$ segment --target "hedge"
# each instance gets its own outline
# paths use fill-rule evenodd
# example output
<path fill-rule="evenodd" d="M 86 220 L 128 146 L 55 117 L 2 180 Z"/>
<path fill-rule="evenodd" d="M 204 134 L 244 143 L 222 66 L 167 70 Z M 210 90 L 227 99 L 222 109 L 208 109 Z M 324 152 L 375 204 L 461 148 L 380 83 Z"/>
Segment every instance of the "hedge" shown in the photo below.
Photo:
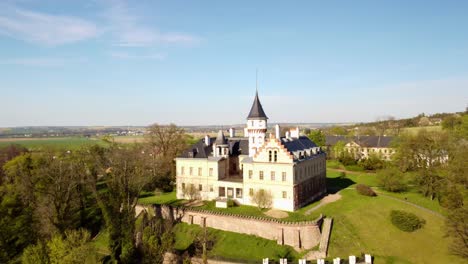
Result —
<path fill-rule="evenodd" d="M 372 188 L 364 184 L 357 184 L 355 187 L 357 192 L 362 195 L 369 196 L 377 196 L 375 192 L 374 192 Z"/>
<path fill-rule="evenodd" d="M 409 212 L 397 210 L 392 210 L 390 214 L 391 221 L 393 225 L 394 225 L 401 230 L 407 232 L 412 232 L 423 227 L 425 223 L 424 219 L 420 218 L 414 214 Z"/>

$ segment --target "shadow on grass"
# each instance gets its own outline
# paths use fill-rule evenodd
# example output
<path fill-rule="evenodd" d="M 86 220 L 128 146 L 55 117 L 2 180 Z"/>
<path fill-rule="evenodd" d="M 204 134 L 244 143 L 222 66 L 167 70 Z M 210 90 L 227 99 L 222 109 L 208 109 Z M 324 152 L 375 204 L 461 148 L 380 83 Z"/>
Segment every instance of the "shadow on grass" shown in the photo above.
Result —
<path fill-rule="evenodd" d="M 345 189 L 352 185 L 356 183 L 356 182 L 348 178 L 344 177 L 338 177 L 334 178 L 327 178 L 327 187 L 328 193 L 333 194 L 334 194 L 338 192 L 343 189 Z"/>

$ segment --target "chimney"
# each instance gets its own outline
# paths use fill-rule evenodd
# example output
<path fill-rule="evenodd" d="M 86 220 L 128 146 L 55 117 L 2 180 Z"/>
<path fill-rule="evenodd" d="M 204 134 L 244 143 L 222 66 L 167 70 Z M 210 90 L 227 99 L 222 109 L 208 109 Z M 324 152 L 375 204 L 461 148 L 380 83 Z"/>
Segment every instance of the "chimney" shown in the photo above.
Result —
<path fill-rule="evenodd" d="M 275 135 L 277 139 L 280 139 L 280 128 L 279 124 L 276 124 L 275 127 Z"/>
<path fill-rule="evenodd" d="M 292 138 L 299 138 L 299 129 L 297 126 L 295 129 L 291 129 L 290 132 L 291 139 Z"/>
<path fill-rule="evenodd" d="M 208 146 L 210 145 L 210 137 L 207 135 L 205 135 L 205 140 L 204 141 L 207 147 Z"/>
<path fill-rule="evenodd" d="M 229 133 L 231 138 L 235 137 L 235 128 L 230 127 L 232 128 L 229 129 Z"/>

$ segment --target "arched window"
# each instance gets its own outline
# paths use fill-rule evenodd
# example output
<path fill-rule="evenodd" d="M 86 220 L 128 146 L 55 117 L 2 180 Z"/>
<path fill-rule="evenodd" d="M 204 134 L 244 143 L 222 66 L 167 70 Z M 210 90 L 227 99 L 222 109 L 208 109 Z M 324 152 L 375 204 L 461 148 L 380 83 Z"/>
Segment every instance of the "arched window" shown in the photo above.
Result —
<path fill-rule="evenodd" d="M 270 149 L 269 154 L 269 162 L 273 161 L 272 160 L 272 152 Z"/>
<path fill-rule="evenodd" d="M 277 151 L 274 151 L 274 162 L 277 162 Z"/>

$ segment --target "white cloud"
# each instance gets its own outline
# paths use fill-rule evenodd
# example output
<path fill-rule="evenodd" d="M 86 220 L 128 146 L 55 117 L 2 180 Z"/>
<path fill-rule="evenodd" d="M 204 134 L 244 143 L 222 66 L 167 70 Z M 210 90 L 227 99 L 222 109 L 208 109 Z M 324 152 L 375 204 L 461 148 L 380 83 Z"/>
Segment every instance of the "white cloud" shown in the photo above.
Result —
<path fill-rule="evenodd" d="M 80 18 L 70 16 L 54 15 L 47 14 L 14 8 L 5 8 L 0 13 L 0 34 L 27 41 L 49 46 L 53 46 L 71 43 L 95 37 L 99 32 L 95 24 Z"/>
<path fill-rule="evenodd" d="M 123 52 L 119 51 L 120 52 L 110 52 L 109 55 L 114 58 L 122 59 L 141 60 L 162 60 L 166 58 L 166 55 L 164 54 L 159 53 L 145 54 L 140 55 L 138 54 L 131 54 L 127 52 Z"/>
<path fill-rule="evenodd" d="M 164 33 L 151 27 L 144 25 L 126 4 L 124 1 L 111 1 L 108 9 L 104 15 L 110 24 L 110 29 L 116 40 L 114 45 L 125 47 L 145 47 L 152 46 L 159 43 L 174 44 L 195 44 L 199 42 L 200 38 L 189 34 L 173 32 L 168 32 Z"/>

